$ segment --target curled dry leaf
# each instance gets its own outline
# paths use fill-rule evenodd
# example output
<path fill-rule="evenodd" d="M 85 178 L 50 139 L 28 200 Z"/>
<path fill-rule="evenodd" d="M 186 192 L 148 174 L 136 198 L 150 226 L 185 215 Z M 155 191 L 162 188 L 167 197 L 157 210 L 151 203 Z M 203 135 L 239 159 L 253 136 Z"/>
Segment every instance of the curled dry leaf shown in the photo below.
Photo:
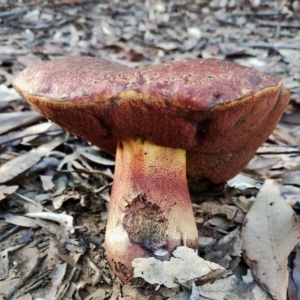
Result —
<path fill-rule="evenodd" d="M 264 289 L 279 300 L 285 300 L 288 281 L 287 258 L 300 238 L 300 228 L 294 212 L 281 196 L 279 188 L 273 180 L 266 180 L 255 200 L 246 217 L 242 231 L 241 236 L 243 243 L 244 258 L 251 269 L 256 280 L 261 286 Z"/>
<path fill-rule="evenodd" d="M 143 258 L 135 258 L 132 264 L 134 271 L 134 277 L 140 277 L 152 284 L 164 285 L 170 288 L 178 286 L 175 282 L 184 283 L 189 280 L 201 277 L 207 274 L 211 271 L 224 268 L 214 263 L 205 260 L 197 255 L 192 248 L 181 246 L 176 248 L 170 261 L 161 261 L 153 257 Z"/>

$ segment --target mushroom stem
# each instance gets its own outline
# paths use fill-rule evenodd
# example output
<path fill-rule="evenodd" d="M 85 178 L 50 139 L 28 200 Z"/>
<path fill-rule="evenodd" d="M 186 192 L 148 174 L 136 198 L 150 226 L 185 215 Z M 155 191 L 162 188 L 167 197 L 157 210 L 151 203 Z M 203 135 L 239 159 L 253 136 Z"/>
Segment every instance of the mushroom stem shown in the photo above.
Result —
<path fill-rule="evenodd" d="M 150 142 L 139 139 L 118 142 L 116 157 L 116 165 L 106 232 L 106 246 L 108 259 L 112 269 L 124 283 L 129 281 L 133 275 L 131 264 L 134 258 L 153 256 L 162 260 L 168 259 L 175 248 L 182 244 L 195 249 L 198 243 L 198 235 L 187 184 L 186 173 L 186 151 L 181 149 L 175 149 L 158 146 Z"/>

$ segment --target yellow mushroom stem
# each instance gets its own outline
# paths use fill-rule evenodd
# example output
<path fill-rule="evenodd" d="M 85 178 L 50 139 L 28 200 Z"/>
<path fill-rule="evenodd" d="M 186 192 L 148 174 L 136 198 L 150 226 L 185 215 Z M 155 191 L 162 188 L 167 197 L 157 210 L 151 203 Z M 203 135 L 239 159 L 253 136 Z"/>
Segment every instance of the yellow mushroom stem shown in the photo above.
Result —
<path fill-rule="evenodd" d="M 174 248 L 183 245 L 196 249 L 198 242 L 198 235 L 187 184 L 186 173 L 186 151 L 181 149 L 175 149 L 158 146 L 148 141 L 138 139 L 118 142 L 114 182 L 112 190 L 106 234 L 106 246 L 108 259 L 112 269 L 124 283 L 129 281 L 132 277 L 133 273 L 131 264 L 134 259 L 140 257 L 155 257 L 161 260 L 168 260 Z"/>

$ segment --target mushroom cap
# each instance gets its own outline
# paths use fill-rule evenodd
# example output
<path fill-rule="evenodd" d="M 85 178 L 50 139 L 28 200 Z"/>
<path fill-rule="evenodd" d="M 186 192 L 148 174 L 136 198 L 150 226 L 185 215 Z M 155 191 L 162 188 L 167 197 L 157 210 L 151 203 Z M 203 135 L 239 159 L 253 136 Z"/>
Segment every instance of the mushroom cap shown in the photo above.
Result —
<path fill-rule="evenodd" d="M 98 58 L 86 57 L 72 57 L 54 61 L 46 61 L 25 69 L 13 82 L 15 89 L 40 113 L 66 130 L 104 149 L 114 151 L 116 141 L 141 137 L 161 146 L 184 149 L 188 150 L 187 161 L 187 172 L 190 177 L 204 177 L 216 183 L 223 182 L 231 178 L 243 169 L 258 148 L 272 132 L 289 100 L 289 91 L 283 87 L 281 79 L 232 62 L 213 59 L 197 59 L 161 64 L 138 69 L 131 69 L 121 64 Z"/>

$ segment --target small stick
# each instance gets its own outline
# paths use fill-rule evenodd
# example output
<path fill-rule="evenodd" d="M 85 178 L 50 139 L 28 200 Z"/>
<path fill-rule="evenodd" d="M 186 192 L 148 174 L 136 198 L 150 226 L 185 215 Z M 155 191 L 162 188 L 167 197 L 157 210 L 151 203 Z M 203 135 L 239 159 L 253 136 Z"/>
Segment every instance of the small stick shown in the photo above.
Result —
<path fill-rule="evenodd" d="M 25 282 L 29 279 L 34 275 L 39 272 L 39 267 L 40 265 L 46 257 L 48 255 L 44 255 L 42 256 L 37 258 L 34 267 L 23 277 L 20 280 L 16 285 L 12 287 L 8 293 L 3 297 L 8 300 L 13 296 L 15 292 L 23 286 L 24 286 Z"/>
<path fill-rule="evenodd" d="M 23 291 L 23 294 L 25 294 L 41 286 L 45 281 L 46 280 L 41 279 L 43 280 L 41 280 L 37 282 L 33 285 L 29 287 Z"/>
<path fill-rule="evenodd" d="M 13 227 L 9 230 L 5 232 L 5 233 L 0 236 L 0 242 L 4 241 L 6 238 L 12 235 L 17 232 L 20 228 L 20 226 L 17 226 L 17 225 Z"/>
<path fill-rule="evenodd" d="M 263 152 L 257 152 L 256 155 L 273 155 L 288 154 L 300 154 L 300 150 L 296 150 L 294 151 L 283 151 L 275 152 L 277 151 Z"/>
<path fill-rule="evenodd" d="M 257 23 L 264 26 L 274 27 L 281 26 L 279 27 L 292 28 L 300 28 L 300 24 L 299 22 L 295 23 L 278 22 L 271 21 L 267 21 L 259 20 L 261 21 L 256 21 L 256 23 Z"/>
<path fill-rule="evenodd" d="M 259 48 L 265 48 L 284 49 L 292 49 L 299 50 L 300 48 L 300 43 L 296 44 L 280 43 L 275 43 L 259 42 L 255 43 L 249 42 L 244 42 L 246 43 L 241 43 L 237 45 L 242 47 Z"/>

